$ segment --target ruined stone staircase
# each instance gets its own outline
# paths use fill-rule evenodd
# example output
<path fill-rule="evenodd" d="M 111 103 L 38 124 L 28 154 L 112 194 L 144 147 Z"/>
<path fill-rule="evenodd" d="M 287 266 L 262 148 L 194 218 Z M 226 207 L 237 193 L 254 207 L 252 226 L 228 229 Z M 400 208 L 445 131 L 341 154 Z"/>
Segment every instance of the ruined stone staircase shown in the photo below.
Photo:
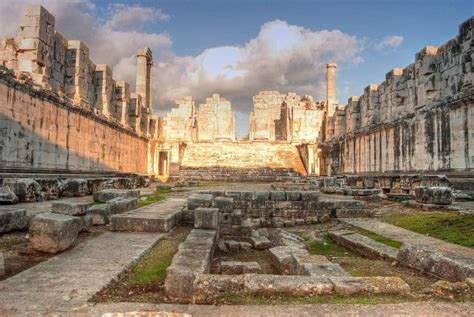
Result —
<path fill-rule="evenodd" d="M 233 181 L 267 181 L 271 182 L 278 181 L 299 181 L 302 175 L 306 175 L 306 171 L 302 160 L 296 147 L 290 144 L 282 143 L 265 143 L 207 143 L 189 144 L 186 148 L 181 165 L 180 178 L 184 180 Z"/>

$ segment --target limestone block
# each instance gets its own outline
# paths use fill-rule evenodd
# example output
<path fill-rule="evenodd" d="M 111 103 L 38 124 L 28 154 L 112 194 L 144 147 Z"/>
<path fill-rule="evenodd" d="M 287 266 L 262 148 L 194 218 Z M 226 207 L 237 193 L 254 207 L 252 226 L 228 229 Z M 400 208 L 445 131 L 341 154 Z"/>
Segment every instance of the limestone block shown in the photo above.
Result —
<path fill-rule="evenodd" d="M 41 187 L 35 180 L 26 178 L 13 178 L 11 179 L 4 179 L 4 186 L 8 186 L 15 194 L 21 202 L 26 202 L 41 201 Z"/>
<path fill-rule="evenodd" d="M 272 247 L 272 243 L 271 242 L 267 237 L 263 236 L 253 236 L 249 238 L 249 240 L 253 247 L 258 250 L 264 250 Z"/>
<path fill-rule="evenodd" d="M 196 208 L 201 207 L 208 208 L 212 206 L 214 199 L 213 195 L 209 194 L 193 194 L 188 197 L 187 202 L 187 209 L 191 210 L 195 210 Z"/>
<path fill-rule="evenodd" d="M 301 200 L 301 192 L 297 191 L 288 191 L 286 192 L 287 200 L 290 201 L 297 201 Z"/>
<path fill-rule="evenodd" d="M 140 195 L 140 190 L 136 189 L 105 189 L 100 191 L 93 193 L 93 197 L 95 202 L 105 202 L 118 197 L 137 197 L 137 199 Z"/>
<path fill-rule="evenodd" d="M 270 199 L 274 201 L 285 201 L 286 199 L 286 193 L 283 191 L 271 191 L 270 194 Z"/>
<path fill-rule="evenodd" d="M 354 208 L 349 209 L 343 208 L 345 209 L 336 209 L 336 217 L 339 218 L 355 218 L 368 217 L 372 217 L 374 213 L 374 211 L 367 208 L 359 209 L 352 209 Z"/>
<path fill-rule="evenodd" d="M 323 187 L 335 187 L 336 185 L 336 179 L 337 181 L 336 177 L 324 177 L 323 180 Z"/>
<path fill-rule="evenodd" d="M 5 258 L 4 257 L 3 252 L 0 252 L 0 276 L 2 276 L 6 274 L 5 262 Z"/>
<path fill-rule="evenodd" d="M 243 291 L 244 285 L 244 275 L 228 275 L 206 274 L 198 274 L 195 279 L 193 284 L 194 294 L 193 299 L 198 302 L 203 301 L 204 304 L 207 297 L 211 298 L 217 294 L 236 294 Z"/>
<path fill-rule="evenodd" d="M 112 199 L 107 202 L 110 206 L 111 213 L 114 214 L 122 213 L 128 211 L 132 210 L 137 208 L 138 203 L 138 199 L 135 197 L 118 197 L 113 199 Z"/>
<path fill-rule="evenodd" d="M 234 199 L 234 201 L 236 200 L 240 200 L 241 198 L 241 192 L 239 191 L 226 191 L 225 194 L 226 197 L 229 197 Z"/>
<path fill-rule="evenodd" d="M 397 276 L 384 277 L 376 276 L 371 277 L 360 277 L 363 283 L 368 284 L 372 292 L 376 294 L 386 294 L 399 295 L 408 294 L 411 290 L 409 285 L 401 278 Z"/>
<path fill-rule="evenodd" d="M 270 195 L 269 192 L 255 192 L 255 193 L 254 197 L 255 201 L 259 202 L 263 202 L 267 200 L 269 200 Z"/>
<path fill-rule="evenodd" d="M 261 269 L 260 265 L 256 262 L 250 262 L 230 261 L 222 261 L 221 264 L 221 274 L 233 275 L 251 273 L 261 273 Z"/>
<path fill-rule="evenodd" d="M 416 201 L 420 203 L 430 204 L 443 205 L 448 205 L 452 204 L 453 198 L 453 194 L 451 188 L 447 187 L 433 187 L 419 186 L 415 188 L 415 193 Z"/>
<path fill-rule="evenodd" d="M 234 199 L 229 197 L 216 197 L 214 200 L 214 207 L 218 208 L 220 212 L 232 212 L 234 208 Z"/>
<path fill-rule="evenodd" d="M 28 218 L 26 214 L 26 210 L 17 208 L 11 208 L 5 209 L 0 210 L 0 233 L 4 233 L 9 232 L 15 230 L 20 230 L 25 229 L 28 225 Z"/>
<path fill-rule="evenodd" d="M 93 224 L 93 217 L 90 215 L 83 215 L 79 217 L 81 220 L 82 226 L 80 232 L 89 232 Z"/>
<path fill-rule="evenodd" d="M 302 191 L 301 194 L 301 200 L 306 201 L 318 201 L 319 199 L 320 194 L 319 191 Z"/>
<path fill-rule="evenodd" d="M 474 276 L 474 265 L 471 258 L 460 254 L 456 255 L 451 255 L 448 253 L 439 252 L 430 245 L 426 245 L 419 243 L 421 244 L 403 244 L 398 253 L 397 254 L 397 260 L 401 263 L 417 270 L 427 272 L 431 274 L 450 281 L 461 281 L 467 278 Z"/>
<path fill-rule="evenodd" d="M 211 229 L 216 230 L 218 227 L 218 222 L 219 210 L 216 208 L 206 208 L 200 207 L 195 209 L 195 215 L 194 228 L 199 229 Z"/>
<path fill-rule="evenodd" d="M 7 186 L 0 186 L 0 204 L 15 204 L 19 202 L 19 200 L 15 193 Z"/>
<path fill-rule="evenodd" d="M 88 203 L 84 203 L 65 201 L 59 201 L 57 202 L 53 202 L 52 205 L 52 212 L 54 213 L 58 213 L 73 216 L 81 216 L 86 215 L 89 205 Z"/>
<path fill-rule="evenodd" d="M 245 201 L 251 201 L 255 199 L 255 192 L 251 191 L 245 191 L 241 192 L 241 199 Z"/>
<path fill-rule="evenodd" d="M 82 229 L 84 225 L 80 218 L 61 214 L 51 213 L 43 213 L 33 218 L 29 230 L 30 242 L 32 247 L 36 250 L 49 253 L 57 253 L 67 249 L 73 244 L 78 234 Z"/>
<path fill-rule="evenodd" d="M 105 225 L 109 223 L 110 223 L 110 217 L 112 212 L 111 208 L 111 204 L 97 204 L 92 206 L 88 208 L 87 214 L 92 216 L 92 224 L 95 225 Z"/>
<path fill-rule="evenodd" d="M 88 184 L 86 179 L 67 179 L 60 184 L 60 193 L 61 197 L 81 197 L 86 195 L 88 191 Z"/>
<path fill-rule="evenodd" d="M 374 289 L 368 283 L 364 282 L 361 278 L 355 277 L 329 277 L 329 279 L 334 285 L 334 289 L 335 293 L 345 295 L 349 295 L 365 293 L 369 293 Z"/>
<path fill-rule="evenodd" d="M 312 296 L 326 294 L 332 294 L 334 287 L 330 280 L 326 278 L 302 276 L 280 275 L 256 274 L 247 274 L 245 277 L 244 291 L 253 294 L 263 294 L 267 295 L 278 294 L 284 294 L 292 296 Z"/>

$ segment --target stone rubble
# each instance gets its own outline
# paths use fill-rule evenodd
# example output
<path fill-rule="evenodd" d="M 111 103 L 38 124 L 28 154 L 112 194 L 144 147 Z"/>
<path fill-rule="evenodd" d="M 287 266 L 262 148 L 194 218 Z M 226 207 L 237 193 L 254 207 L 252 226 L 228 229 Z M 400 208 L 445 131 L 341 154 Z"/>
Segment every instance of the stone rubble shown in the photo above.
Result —
<path fill-rule="evenodd" d="M 39 251 L 50 253 L 57 253 L 68 249 L 75 241 L 79 232 L 84 229 L 84 223 L 81 218 L 57 213 L 43 213 L 33 218 L 29 227 L 29 236 L 31 247 Z"/>
<path fill-rule="evenodd" d="M 22 230 L 27 228 L 29 220 L 25 209 L 15 208 L 10 208 L 8 209 L 4 209 L 0 210 L 0 234 L 5 233 L 16 230 Z"/>

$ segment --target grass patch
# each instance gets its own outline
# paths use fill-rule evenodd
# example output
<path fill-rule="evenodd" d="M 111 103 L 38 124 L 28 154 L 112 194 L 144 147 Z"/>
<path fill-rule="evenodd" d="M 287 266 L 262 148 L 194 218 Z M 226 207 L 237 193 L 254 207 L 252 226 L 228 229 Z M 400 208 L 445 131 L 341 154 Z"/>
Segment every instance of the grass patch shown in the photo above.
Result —
<path fill-rule="evenodd" d="M 168 188 L 159 188 L 161 189 L 157 189 L 154 193 L 140 196 L 139 200 L 138 201 L 138 208 L 147 206 L 154 203 L 158 202 L 166 198 L 166 195 L 170 193 L 172 189 Z"/>
<path fill-rule="evenodd" d="M 332 295 L 304 296 L 299 297 L 282 294 L 280 295 L 254 295 L 229 293 L 220 296 L 216 301 L 219 302 L 223 301 L 225 304 L 254 305 L 295 304 L 390 304 L 407 302 L 416 300 L 416 298 L 408 296 L 392 295 L 379 295 L 375 294 L 367 295 L 342 295 L 338 294 Z"/>
<path fill-rule="evenodd" d="M 337 245 L 330 237 L 326 234 L 321 241 L 313 241 L 309 243 L 309 248 L 311 253 L 323 255 L 327 257 L 346 257 L 350 256 L 351 257 L 356 256 L 356 254 L 342 246 Z"/>
<path fill-rule="evenodd" d="M 466 215 L 453 212 L 420 212 L 422 213 L 408 214 L 391 214 L 387 216 L 385 220 L 389 223 L 415 232 L 443 240 L 449 242 L 472 248 L 474 247 L 474 215 Z"/>
<path fill-rule="evenodd" d="M 398 241 L 394 240 L 391 239 L 378 234 L 371 231 L 360 228 L 355 227 L 354 230 L 355 231 L 361 234 L 370 238 L 375 241 L 379 242 L 392 247 L 398 249 L 402 246 L 402 243 Z"/>
<path fill-rule="evenodd" d="M 125 279 L 125 284 L 130 286 L 141 285 L 152 283 L 157 283 L 164 282 L 166 275 L 166 270 L 171 263 L 172 258 L 177 251 L 179 245 L 185 238 L 188 234 L 190 230 L 189 228 L 181 227 L 176 229 L 168 236 L 159 242 L 130 272 Z"/>

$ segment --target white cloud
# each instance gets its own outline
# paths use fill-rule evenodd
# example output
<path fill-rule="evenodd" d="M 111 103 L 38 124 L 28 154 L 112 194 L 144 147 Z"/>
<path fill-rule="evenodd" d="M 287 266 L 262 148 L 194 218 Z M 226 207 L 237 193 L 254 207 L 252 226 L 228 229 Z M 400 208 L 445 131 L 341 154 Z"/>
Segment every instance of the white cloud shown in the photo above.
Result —
<path fill-rule="evenodd" d="M 379 43 L 375 44 L 375 49 L 380 51 L 384 49 L 389 48 L 393 49 L 398 47 L 403 43 L 404 39 L 404 37 L 399 35 L 390 35 L 392 36 L 387 36 L 382 39 Z"/>
<path fill-rule="evenodd" d="M 354 36 L 349 35 L 338 30 L 311 30 L 279 20 L 270 21 L 262 25 L 257 36 L 240 45 L 212 47 L 205 50 L 196 56 L 177 56 L 172 50 L 172 42 L 169 35 L 162 33 L 148 33 L 142 30 L 145 24 L 155 19 L 165 20 L 170 17 L 159 10 L 136 6 L 118 5 L 109 6 L 105 15 L 99 16 L 93 3 L 86 0 L 67 1 L 54 0 L 44 1 L 35 1 L 44 5 L 56 18 L 56 29 L 68 39 L 80 39 L 89 46 L 92 60 L 96 63 L 107 63 L 114 69 L 114 78 L 118 80 L 126 80 L 134 87 L 136 65 L 135 54 L 137 49 L 146 46 L 152 49 L 155 61 L 153 79 L 154 111 L 161 113 L 174 105 L 174 100 L 184 95 L 191 95 L 199 102 L 214 92 L 219 93 L 232 101 L 234 110 L 247 114 L 252 108 L 252 96 L 263 90 L 279 90 L 283 92 L 293 91 L 302 94 L 311 94 L 316 98 L 323 99 L 325 94 L 325 65 L 330 62 L 338 63 L 340 67 L 347 67 L 361 62 L 362 41 Z M 19 21 L 23 13 L 23 7 L 27 0 L 20 0 L 13 2 L 0 1 L 0 37 L 17 34 Z"/>
<path fill-rule="evenodd" d="M 123 4 L 111 4 L 110 6 L 111 16 L 107 21 L 105 25 L 106 28 L 115 29 L 113 30 L 132 31 L 137 30 L 137 28 L 145 24 L 143 23 L 155 21 L 153 20 L 166 21 L 170 19 L 169 15 L 164 13 L 160 9 L 138 6 L 130 6 Z"/>
<path fill-rule="evenodd" d="M 148 46 L 155 52 L 165 49 L 170 50 L 172 43 L 170 37 L 163 33 L 149 33 L 142 31 L 143 26 L 152 19 L 157 18 L 166 19 L 166 15 L 159 10 L 136 6 L 118 5 L 112 5 L 107 8 L 105 20 L 99 17 L 95 4 L 87 0 L 74 0 L 70 1 L 54 0 L 18 0 L 16 1 L 0 1 L 0 38 L 14 35 L 18 33 L 20 20 L 24 13 L 24 6 L 29 3 L 42 5 L 55 16 L 56 30 L 70 40 L 81 40 L 89 47 L 92 61 L 97 64 L 107 64 L 114 68 L 118 65 L 122 65 L 134 56 L 137 49 Z M 134 24 L 135 28 L 131 28 L 131 22 L 123 15 L 130 14 L 130 18 L 135 20 Z M 130 80 L 131 78 L 123 78 L 119 72 L 115 72 L 114 77 L 118 79 L 125 79 Z M 144 15 L 141 19 L 137 16 L 141 11 Z M 128 73 L 134 72 L 135 64 L 132 69 L 128 70 Z M 134 84 L 134 79 L 129 83 Z"/>
<path fill-rule="evenodd" d="M 283 92 L 293 91 L 302 94 L 311 94 L 318 98 L 324 98 L 325 84 L 325 65 L 330 62 L 336 62 L 341 66 L 358 64 L 361 60 L 359 54 L 361 47 L 357 38 L 336 30 L 330 31 L 326 30 L 314 31 L 279 20 L 275 20 L 263 24 L 258 35 L 243 45 L 214 47 L 205 50 L 196 57 L 181 57 L 172 55 L 165 57 L 155 69 L 155 89 L 160 107 L 172 105 L 174 100 L 185 94 L 190 95 L 200 101 L 215 91 L 233 102 L 233 109 L 248 113 L 252 107 L 252 96 L 263 90 L 279 90 Z"/>

